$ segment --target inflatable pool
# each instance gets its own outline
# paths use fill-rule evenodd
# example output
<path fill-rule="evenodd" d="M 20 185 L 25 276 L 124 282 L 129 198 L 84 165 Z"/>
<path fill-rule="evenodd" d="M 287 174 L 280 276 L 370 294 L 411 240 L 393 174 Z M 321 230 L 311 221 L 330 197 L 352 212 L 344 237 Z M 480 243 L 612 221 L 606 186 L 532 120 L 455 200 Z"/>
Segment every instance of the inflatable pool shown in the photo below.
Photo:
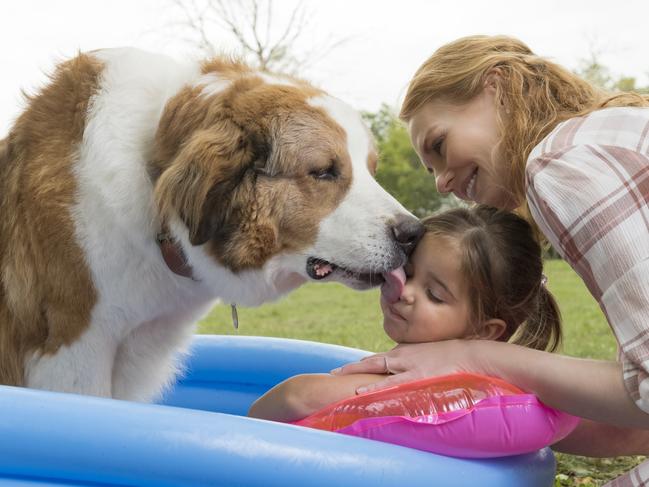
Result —
<path fill-rule="evenodd" d="M 243 418 L 252 401 L 278 382 L 298 373 L 323 372 L 363 356 L 368 352 L 343 347 L 295 340 L 249 337 L 196 336 L 185 376 L 166 396 L 160 405 L 151 405 L 0 386 L 0 486 L 265 486 L 313 486 L 394 487 L 407 481 L 408 487 L 431 486 L 455 487 L 482 486 L 550 487 L 554 482 L 555 457 L 548 448 L 524 455 L 492 459 L 469 460 L 442 456 L 390 444 L 302 427 Z"/>

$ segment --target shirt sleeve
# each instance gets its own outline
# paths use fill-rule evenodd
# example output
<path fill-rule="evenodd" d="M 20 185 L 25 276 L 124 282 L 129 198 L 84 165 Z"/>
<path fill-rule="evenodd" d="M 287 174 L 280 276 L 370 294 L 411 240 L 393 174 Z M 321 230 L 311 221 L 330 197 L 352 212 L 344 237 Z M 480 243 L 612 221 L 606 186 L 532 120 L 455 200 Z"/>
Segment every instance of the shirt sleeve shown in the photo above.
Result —
<path fill-rule="evenodd" d="M 623 368 L 625 385 L 630 396 L 641 409 L 649 414 L 649 157 L 628 147 L 581 144 L 533 152 L 526 168 L 527 199 L 532 216 L 552 245 L 581 277 L 592 294 L 599 303 L 618 341 Z"/>

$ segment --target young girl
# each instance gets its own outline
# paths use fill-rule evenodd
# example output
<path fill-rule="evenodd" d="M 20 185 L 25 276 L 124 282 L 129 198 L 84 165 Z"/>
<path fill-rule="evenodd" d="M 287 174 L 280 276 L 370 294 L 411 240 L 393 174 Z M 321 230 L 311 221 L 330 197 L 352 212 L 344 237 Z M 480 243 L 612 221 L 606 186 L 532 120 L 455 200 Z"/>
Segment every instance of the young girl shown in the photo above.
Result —
<path fill-rule="evenodd" d="M 426 231 L 407 264 L 404 279 L 389 284 L 397 289 L 384 289 L 380 302 L 384 318 L 383 327 L 388 336 L 398 344 L 432 342 L 454 339 L 475 339 L 507 341 L 540 350 L 555 350 L 561 339 L 560 318 L 554 299 L 546 288 L 542 271 L 541 250 L 528 223 L 514 214 L 483 205 L 470 209 L 454 209 L 423 220 Z M 273 388 L 252 405 L 249 416 L 280 421 L 293 421 L 305 417 L 329 404 L 354 395 L 357 388 L 383 379 L 390 370 L 386 361 L 382 374 L 363 374 L 345 375 L 311 374 L 295 376 Z"/>
<path fill-rule="evenodd" d="M 468 371 L 498 376 L 536 395 L 547 405 L 587 419 L 555 448 L 565 452 L 593 456 L 649 454 L 649 230 L 649 98 L 632 93 L 606 94 L 567 70 L 534 54 L 525 44 L 513 38 L 476 36 L 457 40 L 439 49 L 420 67 L 410 83 L 400 115 L 408 125 L 411 140 L 425 167 L 435 176 L 440 192 L 451 192 L 464 199 L 510 209 L 525 206 L 537 226 L 583 280 L 601 306 L 619 344 L 619 362 L 579 359 L 491 341 L 468 340 L 406 345 L 341 368 L 341 374 L 382 372 L 387 359 L 394 374 L 367 389 L 380 388 L 419 378 L 458 371 Z M 615 486 L 646 485 L 649 481 L 649 462 L 610 484 Z"/>

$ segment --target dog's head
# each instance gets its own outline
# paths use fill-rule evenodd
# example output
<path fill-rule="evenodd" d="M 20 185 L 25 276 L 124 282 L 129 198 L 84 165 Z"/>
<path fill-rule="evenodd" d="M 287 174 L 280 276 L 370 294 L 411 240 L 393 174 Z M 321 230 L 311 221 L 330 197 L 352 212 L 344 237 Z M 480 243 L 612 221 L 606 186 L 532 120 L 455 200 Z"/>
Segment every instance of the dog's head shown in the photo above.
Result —
<path fill-rule="evenodd" d="M 244 66 L 220 61 L 204 66 L 204 75 L 194 86 L 188 87 L 169 100 L 162 115 L 156 138 L 154 156 L 150 168 L 155 184 L 156 198 L 163 218 L 175 223 L 192 265 L 201 280 L 217 279 L 217 275 L 209 270 L 217 261 L 219 269 L 262 282 L 267 289 L 252 291 L 259 301 L 275 297 L 307 280 L 337 280 L 360 290 L 383 282 L 381 274 L 401 265 L 423 230 L 420 223 L 374 181 L 377 157 L 371 135 L 356 112 L 340 101 L 301 81 L 252 71 Z"/>

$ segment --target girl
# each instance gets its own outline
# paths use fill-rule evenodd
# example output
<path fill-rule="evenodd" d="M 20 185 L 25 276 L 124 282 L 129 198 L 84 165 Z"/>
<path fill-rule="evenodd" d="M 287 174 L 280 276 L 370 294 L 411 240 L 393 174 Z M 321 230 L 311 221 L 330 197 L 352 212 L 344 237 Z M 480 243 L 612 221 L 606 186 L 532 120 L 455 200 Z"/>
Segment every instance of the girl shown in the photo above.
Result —
<path fill-rule="evenodd" d="M 381 388 L 418 378 L 467 370 L 497 376 L 533 393 L 550 406 L 584 418 L 577 430 L 555 447 L 562 452 L 592 456 L 607 456 L 649 453 L 649 281 L 649 107 L 649 99 L 633 93 L 606 94 L 565 69 L 534 54 L 523 42 L 507 37 L 474 36 L 458 40 L 440 48 L 419 68 L 409 85 L 400 116 L 407 123 L 412 142 L 425 167 L 434 175 L 440 192 L 451 192 L 463 199 L 510 209 L 524 206 L 540 230 L 580 276 L 602 308 L 619 344 L 620 361 L 587 360 L 558 355 L 501 342 L 468 340 L 406 345 L 342 368 L 341 374 L 385 372 L 386 359 L 395 374 L 367 388 Z M 609 485 L 645 485 L 649 480 L 649 461 Z"/>
<path fill-rule="evenodd" d="M 405 269 L 405 276 L 392 278 L 384 287 L 380 302 L 384 318 L 383 328 L 390 338 L 399 344 L 433 342 L 455 339 L 472 339 L 505 341 L 540 350 L 556 350 L 561 338 L 560 317 L 554 299 L 545 287 L 542 266 L 541 250 L 528 223 L 512 213 L 484 206 L 471 209 L 454 209 L 423 220 L 426 230 Z M 276 386 L 254 403 L 249 412 L 249 416 L 280 421 L 293 421 L 305 417 L 329 404 L 354 395 L 357 388 L 383 379 L 390 370 L 386 363 L 382 374 L 363 374 L 343 375 L 311 374 L 296 376 Z"/>

